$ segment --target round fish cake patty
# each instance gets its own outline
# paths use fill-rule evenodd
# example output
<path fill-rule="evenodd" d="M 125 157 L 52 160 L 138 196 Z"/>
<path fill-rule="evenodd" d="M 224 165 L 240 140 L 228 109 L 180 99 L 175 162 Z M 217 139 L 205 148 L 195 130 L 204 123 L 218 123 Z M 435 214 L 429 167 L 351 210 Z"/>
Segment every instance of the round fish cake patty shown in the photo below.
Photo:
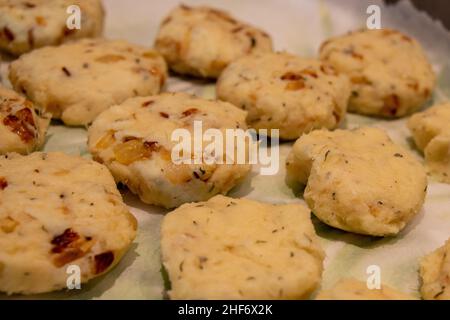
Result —
<path fill-rule="evenodd" d="M 88 37 L 96 37 L 101 35 L 103 27 L 104 13 L 103 7 L 100 0 L 0 0 L 0 49 L 15 55 L 19 55 L 44 46 L 53 45 L 57 45 L 71 40 Z M 75 22 L 73 11 L 68 12 L 69 7 L 74 5 L 79 7 L 81 16 L 80 23 L 80 29 L 69 27 L 67 23 L 71 23 Z"/>
<path fill-rule="evenodd" d="M 113 179 L 107 168 L 93 161 L 60 153 L 43 153 L 37 152 L 27 156 L 11 153 L 0 157 L 0 290 L 9 294 L 17 293 L 28 294 L 47 292 L 66 288 L 68 266 L 79 266 L 82 283 L 107 272 L 121 259 L 135 237 L 136 231 L 136 220 L 129 212 L 120 195 Z"/>
<path fill-rule="evenodd" d="M 349 111 L 369 115 L 391 118 L 402 117 L 419 109 L 430 97 L 435 86 L 436 78 L 432 68 L 423 50 L 417 41 L 397 31 L 388 29 L 362 30 L 353 32 L 327 40 L 322 45 L 320 49 L 320 58 L 333 66 L 340 72 L 347 74 L 350 78 L 352 85 L 352 92 L 349 102 Z"/>
<path fill-rule="evenodd" d="M 162 261 L 171 281 L 171 288 L 169 292 L 170 299 L 306 299 L 320 282 L 324 256 L 310 218 L 310 211 L 305 207 L 298 204 L 275 205 L 244 199 L 235 199 L 218 195 L 206 202 L 186 204 L 165 216 L 161 228 Z"/>
<path fill-rule="evenodd" d="M 156 51 L 120 40 L 90 39 L 85 39 L 55 47 L 47 47 L 35 50 L 22 56 L 10 65 L 9 78 L 16 91 L 24 93 L 29 99 L 68 125 L 85 125 L 93 121 L 98 114 L 112 105 L 120 103 L 128 98 L 136 96 L 145 96 L 158 93 L 163 85 L 167 76 L 166 66 L 164 60 Z"/>
<path fill-rule="evenodd" d="M 217 78 L 225 67 L 232 61 L 246 54 L 256 52 L 267 52 L 272 51 L 272 42 L 270 36 L 263 31 L 233 18 L 227 12 L 203 6 L 197 7 L 190 7 L 181 5 L 171 11 L 162 22 L 155 41 L 155 48 L 163 55 L 171 69 L 178 73 L 204 77 Z"/>
<path fill-rule="evenodd" d="M 208 129 L 218 129 L 225 136 L 225 129 L 245 129 L 245 112 L 228 103 L 203 99 L 183 93 L 164 93 L 159 95 L 129 99 L 120 105 L 114 106 L 99 115 L 88 131 L 89 149 L 95 159 L 105 164 L 111 171 L 117 181 L 124 184 L 144 202 L 170 208 L 176 207 L 186 202 L 201 201 L 206 200 L 218 193 L 226 193 L 243 179 L 251 169 L 249 164 L 237 164 L 237 158 L 229 159 L 228 164 L 215 162 L 209 164 L 201 158 L 198 164 L 193 163 L 177 163 L 171 153 L 179 154 L 172 149 L 180 145 L 181 141 L 171 137 L 178 129 L 190 134 L 188 142 L 194 147 L 194 121 L 201 123 L 203 134 Z M 202 151 L 206 151 L 206 147 L 209 143 L 204 142 Z M 224 156 L 228 155 L 226 149 Z"/>
<path fill-rule="evenodd" d="M 420 266 L 420 275 L 422 283 L 420 289 L 423 299 L 430 300 L 450 300 L 450 238 L 444 245 L 429 254 L 422 259 Z"/>
<path fill-rule="evenodd" d="M 398 291 L 382 284 L 381 289 L 369 289 L 366 283 L 350 278 L 348 279 L 343 279 L 337 282 L 333 287 L 318 293 L 315 300 L 414 300 L 414 298 L 404 293 Z"/>
<path fill-rule="evenodd" d="M 387 134 L 382 129 L 366 127 L 354 130 L 338 130 L 331 132 L 323 130 L 317 130 L 298 139 L 286 161 L 288 183 L 306 185 L 304 197 L 311 210 L 322 222 L 339 229 L 356 233 L 377 236 L 385 236 L 394 235 L 401 231 L 406 225 L 421 209 L 426 194 L 427 184 L 426 174 L 422 164 L 411 155 L 408 150 L 393 143 Z"/>
<path fill-rule="evenodd" d="M 442 182 L 450 183 L 450 103 L 446 102 L 441 104 L 436 105 L 422 112 L 412 115 L 408 121 L 408 127 L 412 134 L 416 145 L 424 154 L 428 172 Z"/>
<path fill-rule="evenodd" d="M 350 93 L 350 85 L 348 79 L 345 75 L 338 75 L 333 68 L 315 59 L 307 59 L 284 53 L 260 53 L 246 56 L 235 61 L 226 68 L 220 77 L 217 84 L 217 95 L 219 99 L 230 102 L 239 107 L 248 111 L 247 124 L 257 129 L 279 129 L 280 139 L 296 139 L 302 134 L 318 128 L 336 128 L 344 118 Z"/>
<path fill-rule="evenodd" d="M 46 133 L 50 120 L 48 115 L 41 116 L 36 114 L 33 103 L 27 100 L 15 92 L 0 85 L 0 154 L 4 154 L 10 152 L 16 152 L 22 154 L 27 154 L 42 146 L 45 140 Z"/>

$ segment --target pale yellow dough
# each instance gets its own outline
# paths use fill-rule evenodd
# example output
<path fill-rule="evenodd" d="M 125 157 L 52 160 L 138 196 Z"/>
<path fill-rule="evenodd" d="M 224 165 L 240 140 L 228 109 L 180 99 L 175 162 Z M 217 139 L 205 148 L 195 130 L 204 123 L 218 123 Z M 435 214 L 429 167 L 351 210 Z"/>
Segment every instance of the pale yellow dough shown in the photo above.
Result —
<path fill-rule="evenodd" d="M 156 96 L 133 98 L 102 112 L 88 130 L 89 148 L 95 159 L 105 164 L 111 171 L 117 181 L 125 184 L 146 203 L 172 208 L 187 202 L 206 200 L 219 193 L 226 193 L 240 182 L 250 171 L 250 164 L 222 163 L 207 164 L 203 161 L 198 164 L 177 164 L 172 157 L 172 150 L 180 141 L 171 138 L 176 129 L 184 129 L 190 131 L 193 146 L 194 134 L 194 121 L 201 122 L 203 132 L 210 128 L 219 129 L 225 137 L 225 129 L 245 129 L 245 112 L 228 103 L 203 99 L 183 93 L 164 93 Z M 204 142 L 202 152 L 209 143 Z"/>
<path fill-rule="evenodd" d="M 429 254 L 422 259 L 420 266 L 421 288 L 421 292 L 423 299 L 430 300 L 450 300 L 450 238 L 444 245 Z"/>
<path fill-rule="evenodd" d="M 400 292 L 385 285 L 381 285 L 381 289 L 369 289 L 366 283 L 353 279 L 349 278 L 347 279 L 343 279 L 339 281 L 331 288 L 322 291 L 318 293 L 316 300 L 414 300 L 414 298 L 404 293 Z"/>
<path fill-rule="evenodd" d="M 44 46 L 53 45 L 57 45 L 71 40 L 88 37 L 96 37 L 101 35 L 103 29 L 104 11 L 101 0 L 0 0 L 0 49 L 15 55 L 19 55 Z M 72 22 L 73 11 L 67 12 L 70 6 L 79 6 L 81 17 L 80 29 L 69 29 L 67 26 L 67 21 Z"/>
<path fill-rule="evenodd" d="M 401 117 L 416 111 L 431 97 L 436 81 L 432 67 L 419 43 L 415 40 L 397 31 L 388 29 L 354 31 L 344 35 L 332 38 L 324 42 L 320 48 L 320 58 L 333 66 L 339 71 L 348 75 L 352 83 L 352 94 L 349 101 L 349 111 L 368 115 L 392 118 Z"/>
<path fill-rule="evenodd" d="M 47 47 L 35 50 L 22 56 L 11 64 L 9 76 L 11 82 L 16 90 L 26 95 L 29 99 L 48 112 L 52 113 L 53 118 L 61 119 L 66 125 L 85 125 L 93 121 L 98 114 L 112 105 L 120 103 L 128 98 L 136 96 L 144 96 L 159 93 L 167 76 L 166 65 L 163 58 L 154 50 L 120 40 L 90 39 L 85 39 L 55 47 Z"/>
<path fill-rule="evenodd" d="M 272 50 L 272 41 L 268 34 L 259 29 L 237 20 L 224 11 L 203 6 L 197 7 L 192 7 L 181 5 L 171 11 L 161 24 L 155 42 L 155 48 L 163 55 L 171 69 L 181 74 L 186 74 L 203 77 L 217 78 L 225 67 L 234 60 L 248 53 L 261 52 L 268 52 Z"/>
<path fill-rule="evenodd" d="M 161 229 L 161 240 L 162 260 L 171 282 L 171 289 L 168 293 L 171 299 L 306 299 L 320 282 L 324 255 L 310 219 L 310 211 L 300 204 L 275 205 L 244 199 L 234 199 L 218 195 L 206 202 L 186 204 L 165 216 Z"/>
<path fill-rule="evenodd" d="M 408 122 L 408 127 L 412 134 L 416 145 L 424 154 L 428 172 L 442 182 L 450 183 L 450 103 L 446 102 L 434 106 L 420 113 L 413 114 Z"/>
<path fill-rule="evenodd" d="M 41 147 L 45 141 L 46 132 L 50 121 L 49 115 L 40 115 L 36 113 L 33 103 L 27 100 L 15 92 L 0 85 L 0 154 L 4 154 L 10 152 L 16 152 L 22 154 L 27 154 Z"/>
<path fill-rule="evenodd" d="M 258 129 L 279 129 L 279 136 L 283 139 L 295 139 L 303 134 L 318 128 L 332 129 L 337 127 L 345 117 L 350 90 L 350 84 L 346 76 L 337 74 L 334 68 L 315 59 L 302 58 L 286 53 L 261 53 L 246 56 L 235 61 L 224 70 L 217 83 L 217 95 L 219 99 L 230 102 L 243 109 L 248 111 L 247 122 L 249 126 Z"/>
<path fill-rule="evenodd" d="M 93 161 L 60 153 L 43 153 L 37 152 L 27 156 L 11 153 L 0 157 L 0 291 L 10 294 L 15 293 L 30 294 L 47 292 L 67 288 L 68 273 L 75 274 L 68 266 L 80 267 L 81 282 L 84 283 L 107 272 L 117 264 L 136 236 L 136 221 L 129 211 L 116 187 L 114 180 L 107 168 Z"/>
<path fill-rule="evenodd" d="M 336 228 L 356 233 L 377 236 L 392 236 L 400 232 L 421 209 L 426 194 L 427 184 L 426 174 L 422 164 L 411 155 L 408 150 L 393 143 L 384 130 L 366 127 L 354 130 L 338 130 L 331 132 L 323 130 L 317 130 L 298 139 L 286 161 L 288 184 L 305 184 L 304 197 L 312 212 L 323 222 Z"/>

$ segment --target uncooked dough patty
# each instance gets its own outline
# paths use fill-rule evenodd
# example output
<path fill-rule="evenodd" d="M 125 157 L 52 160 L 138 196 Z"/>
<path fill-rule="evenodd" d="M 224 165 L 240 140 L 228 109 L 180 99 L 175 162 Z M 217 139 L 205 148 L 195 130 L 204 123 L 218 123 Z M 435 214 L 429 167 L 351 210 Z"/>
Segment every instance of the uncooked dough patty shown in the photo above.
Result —
<path fill-rule="evenodd" d="M 144 96 L 158 93 L 165 82 L 166 76 L 166 66 L 164 60 L 156 51 L 120 40 L 84 39 L 71 43 L 62 45 L 58 47 L 47 47 L 35 50 L 22 56 L 11 64 L 9 77 L 16 91 L 23 93 L 32 101 L 45 110 L 53 114 L 53 118 L 61 119 L 66 125 L 85 125 L 93 121 L 98 114 L 112 105 L 122 102 L 128 98 L 136 96 Z"/>
<path fill-rule="evenodd" d="M 162 53 L 171 69 L 179 73 L 203 77 L 217 78 L 225 67 L 235 59 L 249 53 L 260 52 L 268 52 L 272 50 L 272 42 L 268 34 L 259 29 L 237 20 L 224 11 L 202 6 L 198 7 L 189 7 L 184 4 L 172 10 L 162 22 L 155 41 L 155 48 Z"/>
<path fill-rule="evenodd" d="M 172 157 L 173 149 L 180 145 L 181 141 L 171 138 L 179 129 L 190 134 L 184 139 L 191 144 L 191 151 L 195 143 L 194 122 L 200 123 L 202 132 L 212 129 L 218 129 L 226 139 L 226 129 L 245 129 L 245 112 L 228 103 L 203 99 L 183 93 L 164 93 L 155 96 L 132 98 L 103 112 L 94 122 L 89 130 L 89 149 L 96 160 L 106 164 L 118 182 L 125 184 L 146 203 L 172 208 L 187 202 L 206 200 L 218 193 L 226 193 L 246 176 L 250 169 L 249 163 L 237 164 L 238 158 L 230 159 L 228 164 L 215 162 L 209 164 L 203 159 L 196 164 L 191 156 L 199 154 L 189 154 L 190 163 L 178 163 L 180 159 Z M 205 141 L 200 151 L 204 152 L 209 143 Z M 235 144 L 235 155 L 246 150 L 237 151 L 238 144 Z M 222 141 L 224 147 L 232 141 Z M 228 151 L 224 150 L 224 157 L 229 157 Z M 174 152 L 176 157 L 181 153 Z"/>
<path fill-rule="evenodd" d="M 71 40 L 88 37 L 96 37 L 101 35 L 103 27 L 104 13 L 103 7 L 100 0 L 0 0 L 0 49 L 15 55 L 22 54 L 44 46 L 57 45 Z M 68 27 L 67 22 L 71 24 L 76 22 L 74 11 L 68 10 L 72 6 L 78 6 L 80 15 L 81 16 L 79 29 Z"/>
<path fill-rule="evenodd" d="M 304 197 L 313 213 L 326 224 L 344 230 L 357 233 L 378 236 L 396 235 L 420 211 L 426 194 L 427 184 L 426 174 L 422 164 L 405 149 L 393 143 L 384 130 L 366 127 L 354 130 L 338 130 L 331 132 L 323 130 L 317 130 L 298 139 L 287 159 L 287 177 L 289 184 L 298 184 L 306 185 Z"/>
<path fill-rule="evenodd" d="M 310 219 L 310 211 L 305 207 L 298 204 L 275 205 L 244 199 L 234 199 L 218 195 L 206 202 L 186 204 L 165 216 L 161 229 L 161 238 L 162 260 L 170 278 L 171 284 L 169 296 L 173 299 L 304 299 L 316 288 L 321 278 L 324 255 Z"/>
<path fill-rule="evenodd" d="M 369 115 L 386 117 L 391 118 L 404 116 L 418 110 L 430 98 L 435 86 L 435 75 L 429 62 L 419 43 L 415 40 L 395 30 L 381 29 L 379 30 L 364 30 L 352 32 L 345 35 L 332 38 L 324 42 L 320 49 L 320 58 L 333 66 L 339 71 L 348 75 L 352 83 L 352 94 L 349 101 L 349 111 Z"/>
<path fill-rule="evenodd" d="M 283 139 L 296 139 L 302 134 L 318 128 L 335 129 L 345 117 L 350 90 L 350 85 L 346 76 L 337 74 L 335 69 L 315 59 L 302 58 L 286 53 L 260 53 L 246 56 L 235 61 L 226 68 L 220 77 L 217 84 L 217 95 L 219 99 L 230 102 L 239 107 L 248 111 L 247 124 L 257 129 L 280 129 L 279 135 Z"/>
<path fill-rule="evenodd" d="M 117 189 L 113 178 L 105 167 L 93 161 L 60 153 L 38 153 L 25 156 L 12 153 L 0 157 L 0 290 L 9 294 L 16 293 L 29 294 L 47 292 L 66 288 L 68 277 L 74 272 L 67 269 L 71 266 L 79 266 L 82 283 L 107 272 L 119 261 L 130 245 L 136 235 L 136 220 L 129 212 Z"/>

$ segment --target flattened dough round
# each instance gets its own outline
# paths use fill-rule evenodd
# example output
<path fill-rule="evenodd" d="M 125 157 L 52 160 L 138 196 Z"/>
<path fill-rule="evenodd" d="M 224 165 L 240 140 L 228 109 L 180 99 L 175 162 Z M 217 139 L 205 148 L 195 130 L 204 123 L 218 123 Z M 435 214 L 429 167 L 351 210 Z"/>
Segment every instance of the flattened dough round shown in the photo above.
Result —
<path fill-rule="evenodd" d="M 225 67 L 232 61 L 246 54 L 256 52 L 267 52 L 272 51 L 272 42 L 270 36 L 263 31 L 231 17 L 227 12 L 203 6 L 197 7 L 190 7 L 181 5 L 171 11 L 167 17 L 162 22 L 155 41 L 155 48 L 163 55 L 171 69 L 181 74 L 186 74 L 203 77 L 217 78 Z"/>
<path fill-rule="evenodd" d="M 408 127 L 412 134 L 416 145 L 424 154 L 428 171 L 431 175 L 435 177 L 441 182 L 450 183 L 450 102 L 440 104 L 436 105 L 422 112 L 414 114 L 408 121 Z"/>
<path fill-rule="evenodd" d="M 415 40 L 397 31 L 388 29 L 362 30 L 353 32 L 327 40 L 322 45 L 320 49 L 320 58 L 334 66 L 338 71 L 348 75 L 352 83 L 352 94 L 349 101 L 349 111 L 368 115 L 392 118 L 405 116 L 419 109 L 430 97 L 435 86 L 435 74 L 420 44 Z"/>
<path fill-rule="evenodd" d="M 421 286 L 421 292 L 423 299 L 430 300 L 450 300 L 450 238 L 444 245 L 429 254 L 422 259 L 420 266 L 420 275 L 422 283 Z"/>
<path fill-rule="evenodd" d="M 297 183 L 305 185 L 304 197 L 313 213 L 323 222 L 331 226 L 344 230 L 361 234 L 380 236 L 394 235 L 401 231 L 406 225 L 421 209 L 426 194 L 427 180 L 424 168 L 407 150 L 393 143 L 387 134 L 382 129 L 366 127 L 354 130 L 338 130 L 331 132 L 323 130 L 317 130 L 298 139 L 287 159 L 287 179 L 290 184 Z"/>
<path fill-rule="evenodd" d="M 10 152 L 16 152 L 22 154 L 27 154 L 42 146 L 44 142 L 47 129 L 50 120 L 48 115 L 41 116 L 36 114 L 33 103 L 27 100 L 15 92 L 0 85 L 0 154 L 4 154 Z"/>
<path fill-rule="evenodd" d="M 280 129 L 280 139 L 296 139 L 302 134 L 318 128 L 336 128 L 345 116 L 350 89 L 349 81 L 345 75 L 338 75 L 333 68 L 317 60 L 301 58 L 287 53 L 260 53 L 246 56 L 235 61 L 226 68 L 220 77 L 217 84 L 217 95 L 219 99 L 230 102 L 239 107 L 248 111 L 247 124 L 257 129 Z"/>
<path fill-rule="evenodd" d="M 81 38 L 101 36 L 103 27 L 104 11 L 102 5 L 101 0 L 0 0 L 0 49 L 15 55 L 19 55 L 44 46 L 53 45 L 58 45 L 67 41 Z M 69 17 L 68 8 L 75 5 L 79 7 L 81 15 L 81 20 L 80 29 L 68 29 L 67 22 Z"/>
<path fill-rule="evenodd" d="M 22 56 L 11 64 L 9 77 L 16 91 L 24 93 L 29 99 L 68 125 L 85 125 L 93 121 L 98 114 L 112 105 L 120 103 L 130 97 L 151 95 L 159 92 L 166 79 L 166 66 L 164 60 L 156 51 L 120 40 L 84 39 L 76 42 L 62 45 L 58 47 L 47 47 L 36 50 Z"/>
<path fill-rule="evenodd" d="M 43 153 L 37 152 L 27 156 L 11 153 L 0 157 L 0 290 L 9 294 L 16 293 L 29 294 L 47 292 L 66 288 L 68 276 L 67 269 L 71 264 L 80 267 L 82 283 L 107 272 L 119 261 L 130 245 L 136 235 L 136 220 L 129 212 L 120 195 L 113 179 L 107 168 L 93 161 L 60 153 Z"/>
<path fill-rule="evenodd" d="M 228 103 L 203 99 L 183 93 L 164 93 L 156 96 L 132 98 L 103 112 L 94 122 L 88 131 L 89 149 L 95 159 L 105 164 L 111 171 L 117 181 L 125 184 L 146 203 L 172 208 L 187 202 L 206 200 L 218 193 L 226 193 L 246 176 L 250 169 L 249 164 L 223 163 L 205 164 L 204 160 L 197 164 L 176 164 L 172 159 L 172 150 L 180 140 L 171 137 L 175 129 L 187 130 L 191 135 L 193 146 L 194 132 L 194 121 L 201 122 L 203 132 L 210 128 L 218 129 L 225 135 L 225 129 L 241 128 L 245 129 L 245 112 Z M 210 143 L 205 142 L 203 148 Z"/>
<path fill-rule="evenodd" d="M 186 204 L 165 216 L 161 229 L 161 237 L 162 259 L 171 281 L 171 289 L 168 295 L 173 299 L 306 299 L 317 286 L 321 278 L 324 255 L 310 219 L 310 211 L 300 204 L 273 205 L 245 199 L 234 199 L 218 195 L 206 202 Z"/>

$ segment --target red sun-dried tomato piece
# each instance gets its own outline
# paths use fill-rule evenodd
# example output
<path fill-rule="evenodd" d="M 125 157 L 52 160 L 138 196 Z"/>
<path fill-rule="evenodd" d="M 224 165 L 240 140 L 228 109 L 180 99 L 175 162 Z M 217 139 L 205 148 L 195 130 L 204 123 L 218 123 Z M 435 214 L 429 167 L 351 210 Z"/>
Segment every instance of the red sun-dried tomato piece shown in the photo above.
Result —
<path fill-rule="evenodd" d="M 32 128 L 35 128 L 35 124 L 31 110 L 27 108 L 25 108 L 18 111 L 13 116 L 12 114 L 7 116 L 3 119 L 3 124 L 8 127 L 9 127 L 11 131 L 15 133 L 20 137 L 22 141 L 27 142 L 33 139 L 35 135 Z"/>
<path fill-rule="evenodd" d="M 103 253 L 97 255 L 96 254 L 94 258 L 95 264 L 95 274 L 99 274 L 103 272 L 113 263 L 114 259 L 114 254 L 112 251 L 108 251 Z"/>
<path fill-rule="evenodd" d="M 8 184 L 7 180 L 3 177 L 0 177 L 0 190 L 4 190 L 8 185 Z"/>
<path fill-rule="evenodd" d="M 79 234 L 75 232 L 70 228 L 68 228 L 60 235 L 54 237 L 51 242 L 55 247 L 52 250 L 53 253 L 60 253 L 72 243 L 80 238 Z"/>
<path fill-rule="evenodd" d="M 156 141 L 144 141 L 144 143 L 143 143 L 145 148 L 148 149 L 153 152 L 154 151 L 158 151 L 160 148 L 160 146 L 158 142 Z"/>
<path fill-rule="evenodd" d="M 304 79 L 302 75 L 291 72 L 287 72 L 281 76 L 281 80 L 290 80 L 288 81 L 302 80 Z"/>
<path fill-rule="evenodd" d="M 194 108 L 189 108 L 191 109 L 188 109 L 182 112 L 182 115 L 185 117 L 189 116 L 198 112 L 198 109 Z"/>

